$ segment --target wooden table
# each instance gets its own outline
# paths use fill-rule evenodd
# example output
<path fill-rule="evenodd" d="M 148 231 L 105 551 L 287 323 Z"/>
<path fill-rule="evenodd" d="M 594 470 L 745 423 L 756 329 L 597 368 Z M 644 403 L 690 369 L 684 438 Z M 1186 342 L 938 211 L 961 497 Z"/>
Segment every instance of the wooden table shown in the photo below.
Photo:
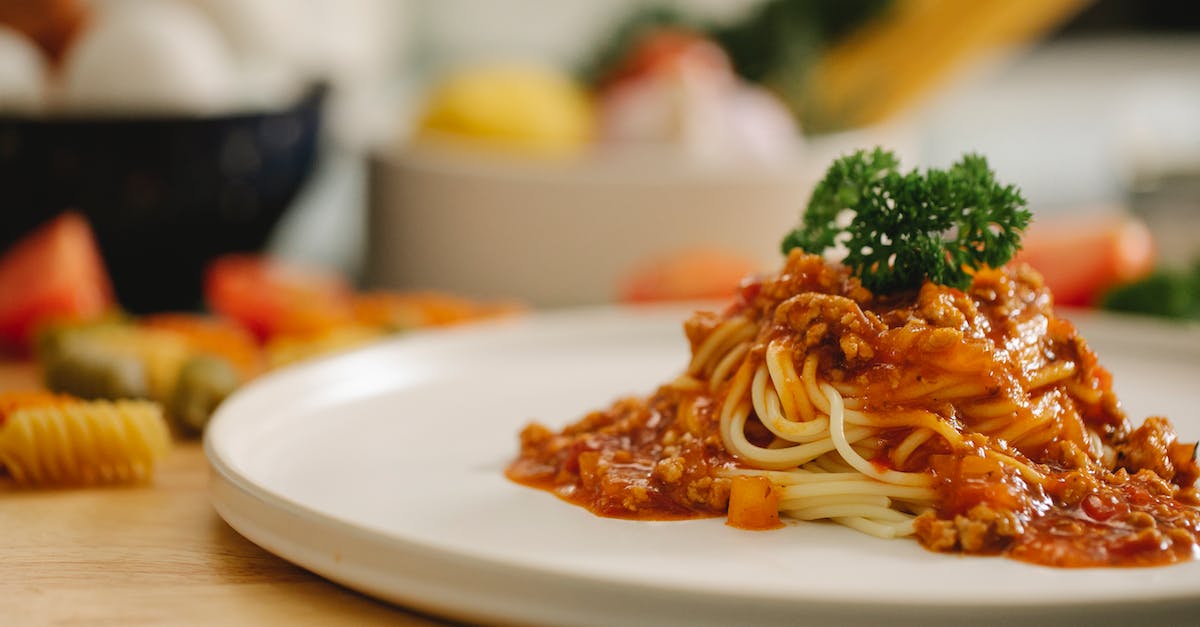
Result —
<path fill-rule="evenodd" d="M 79 490 L 26 491 L 0 487 L 0 624 L 11 625 L 290 625 L 437 625 L 439 621 L 389 606 L 335 585 L 264 551 L 237 534 L 213 510 L 208 499 L 208 466 L 198 441 L 179 442 L 158 470 L 153 485 Z M 34 370 L 26 364 L 0 363 L 0 390 L 36 387 Z"/>

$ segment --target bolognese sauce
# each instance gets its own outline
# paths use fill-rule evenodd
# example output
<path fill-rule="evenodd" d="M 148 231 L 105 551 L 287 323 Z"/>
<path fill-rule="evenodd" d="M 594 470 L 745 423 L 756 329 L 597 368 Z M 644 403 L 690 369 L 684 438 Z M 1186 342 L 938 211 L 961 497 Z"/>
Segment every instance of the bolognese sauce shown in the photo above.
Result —
<path fill-rule="evenodd" d="M 507 470 L 510 479 L 553 492 L 600 515 L 640 519 L 670 519 L 727 515 L 731 524 L 752 529 L 778 527 L 778 515 L 799 520 L 830 520 L 883 538 L 912 535 L 931 550 L 1003 555 L 1033 563 L 1059 567 L 1146 566 L 1191 559 L 1197 552 L 1200 525 L 1195 444 L 1179 442 L 1168 420 L 1153 416 L 1135 428 L 1123 412 L 1107 372 L 1072 323 L 1054 314 L 1052 297 L 1036 272 L 1020 264 L 977 271 L 969 288 L 960 290 L 927 282 L 918 289 L 884 296 L 870 293 L 845 268 L 794 250 L 779 274 L 747 282 L 737 300 L 722 313 L 698 312 L 683 325 L 692 355 L 684 373 L 645 399 L 624 399 L 557 432 L 533 423 L 520 434 L 520 455 Z"/>

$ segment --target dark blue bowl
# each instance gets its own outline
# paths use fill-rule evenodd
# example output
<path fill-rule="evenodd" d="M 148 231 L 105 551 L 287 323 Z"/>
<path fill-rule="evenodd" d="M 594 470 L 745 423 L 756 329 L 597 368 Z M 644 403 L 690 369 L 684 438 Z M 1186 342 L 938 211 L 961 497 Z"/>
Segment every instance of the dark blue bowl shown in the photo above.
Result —
<path fill-rule="evenodd" d="M 99 118 L 0 118 L 0 250 L 64 210 L 75 209 L 90 218 L 121 304 L 132 312 L 191 309 L 201 306 L 202 271 L 209 260 L 226 252 L 259 250 L 314 169 L 326 89 L 316 88 L 292 108 L 281 111 L 211 117 Z"/>

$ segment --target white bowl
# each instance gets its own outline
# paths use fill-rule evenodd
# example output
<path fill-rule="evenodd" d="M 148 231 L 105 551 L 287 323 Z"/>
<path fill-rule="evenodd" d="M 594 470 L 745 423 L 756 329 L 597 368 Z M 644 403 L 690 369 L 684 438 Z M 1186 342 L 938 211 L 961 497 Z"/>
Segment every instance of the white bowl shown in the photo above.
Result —
<path fill-rule="evenodd" d="M 368 275 L 372 285 L 404 289 L 442 289 L 478 298 L 517 298 L 536 306 L 564 306 L 611 302 L 617 295 L 619 283 L 640 263 L 651 257 L 689 249 L 709 248 L 742 255 L 767 269 L 779 265 L 781 238 L 796 225 L 811 190 L 833 157 L 860 147 L 873 147 L 880 138 L 854 135 L 805 147 L 805 157 L 777 167 L 749 164 L 730 167 L 649 155 L 631 158 L 600 154 L 573 162 L 549 163 L 424 148 L 376 158 L 371 166 Z"/>

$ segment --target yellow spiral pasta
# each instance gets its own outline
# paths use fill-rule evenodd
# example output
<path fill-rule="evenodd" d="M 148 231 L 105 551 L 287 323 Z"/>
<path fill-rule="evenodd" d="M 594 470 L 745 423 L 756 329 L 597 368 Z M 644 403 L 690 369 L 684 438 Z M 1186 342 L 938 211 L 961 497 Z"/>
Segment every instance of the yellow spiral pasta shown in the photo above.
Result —
<path fill-rule="evenodd" d="M 0 463 L 17 485 L 38 486 L 70 486 L 147 481 L 151 476 L 156 462 L 164 456 L 170 445 L 170 433 L 159 404 L 145 401 L 83 401 L 65 397 L 26 395 L 25 402 L 13 401 L 13 395 L 0 395 Z"/>

